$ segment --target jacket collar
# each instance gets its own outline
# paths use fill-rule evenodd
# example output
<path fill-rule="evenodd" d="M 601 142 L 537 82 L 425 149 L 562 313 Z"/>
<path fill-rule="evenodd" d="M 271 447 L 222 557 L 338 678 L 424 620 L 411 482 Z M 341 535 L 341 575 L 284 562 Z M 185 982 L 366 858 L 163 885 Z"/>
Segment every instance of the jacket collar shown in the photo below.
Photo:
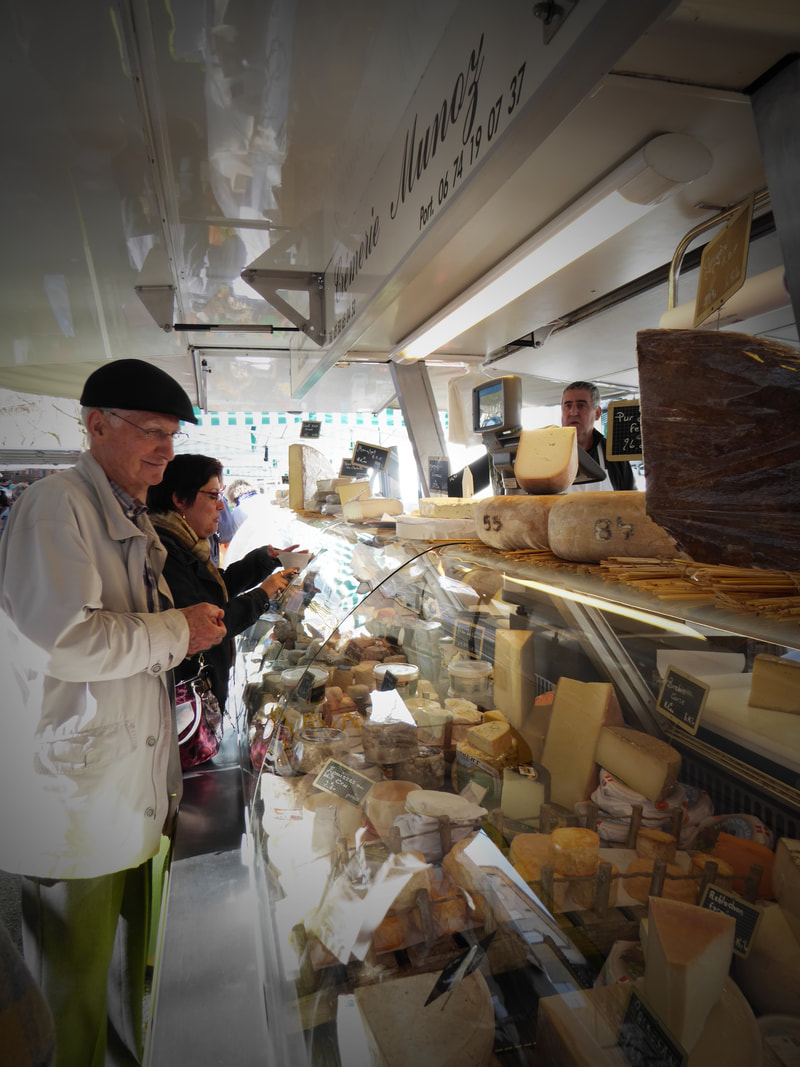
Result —
<path fill-rule="evenodd" d="M 101 508 L 106 520 L 110 537 L 116 540 L 125 540 L 133 536 L 145 536 L 144 532 L 126 516 L 119 501 L 114 492 L 108 477 L 99 463 L 88 451 L 83 451 L 74 465 L 77 473 L 93 487 L 99 498 Z"/>

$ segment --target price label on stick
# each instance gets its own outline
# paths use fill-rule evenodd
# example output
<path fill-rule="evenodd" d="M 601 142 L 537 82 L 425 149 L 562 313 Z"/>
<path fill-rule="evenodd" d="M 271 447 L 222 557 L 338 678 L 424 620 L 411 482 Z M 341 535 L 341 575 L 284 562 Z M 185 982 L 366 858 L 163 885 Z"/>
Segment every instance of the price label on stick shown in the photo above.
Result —
<path fill-rule="evenodd" d="M 331 758 L 325 764 L 314 780 L 313 785 L 317 788 L 332 794 L 356 805 L 360 804 L 366 796 L 373 784 L 372 780 L 349 767 Z"/>

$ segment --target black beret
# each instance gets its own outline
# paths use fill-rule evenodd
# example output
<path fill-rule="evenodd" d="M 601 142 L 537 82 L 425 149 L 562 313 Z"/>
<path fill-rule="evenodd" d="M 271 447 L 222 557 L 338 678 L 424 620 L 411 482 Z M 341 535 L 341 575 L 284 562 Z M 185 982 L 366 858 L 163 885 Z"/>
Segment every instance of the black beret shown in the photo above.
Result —
<path fill-rule="evenodd" d="M 190 398 L 178 382 L 163 370 L 143 360 L 130 358 L 111 361 L 90 374 L 85 383 L 80 399 L 81 406 L 96 408 L 117 408 L 167 414 L 197 425 Z"/>

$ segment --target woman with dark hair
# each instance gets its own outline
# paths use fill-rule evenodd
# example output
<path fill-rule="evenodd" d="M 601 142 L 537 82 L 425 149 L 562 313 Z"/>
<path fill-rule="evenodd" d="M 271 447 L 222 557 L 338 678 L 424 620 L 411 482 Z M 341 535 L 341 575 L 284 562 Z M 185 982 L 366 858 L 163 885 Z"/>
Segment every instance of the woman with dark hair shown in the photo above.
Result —
<path fill-rule="evenodd" d="M 200 654 L 211 669 L 213 691 L 223 711 L 226 703 L 229 671 L 233 660 L 233 638 L 253 624 L 267 608 L 271 600 L 284 590 L 296 571 L 288 570 L 272 573 L 279 565 L 278 551 L 269 545 L 254 549 L 241 560 L 220 571 L 211 560 L 209 538 L 217 529 L 219 515 L 224 505 L 221 463 L 214 458 L 196 454 L 180 454 L 168 463 L 162 481 L 148 490 L 147 502 L 151 519 L 168 554 L 163 572 L 177 607 L 203 602 L 211 602 L 223 608 L 227 639 Z M 198 674 L 200 659 L 196 656 L 185 659 L 175 670 L 176 683 Z"/>

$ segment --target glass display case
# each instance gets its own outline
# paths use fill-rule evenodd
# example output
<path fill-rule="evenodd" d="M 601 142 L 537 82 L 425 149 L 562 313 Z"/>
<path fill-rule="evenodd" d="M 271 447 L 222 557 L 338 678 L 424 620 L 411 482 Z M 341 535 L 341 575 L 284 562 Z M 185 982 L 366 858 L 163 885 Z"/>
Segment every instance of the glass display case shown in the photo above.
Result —
<path fill-rule="evenodd" d="M 793 713 L 800 628 L 795 622 L 729 609 L 712 594 L 672 600 L 597 568 L 546 568 L 530 554 L 499 553 L 472 542 L 434 546 L 354 533 L 343 526 L 326 532 L 313 559 L 240 651 L 242 760 L 249 780 L 248 845 L 260 909 L 264 994 L 273 1055 L 281 1064 L 646 1063 L 668 1048 L 667 1062 L 704 1063 L 761 1064 L 760 1016 L 797 1014 L 800 941 L 782 962 L 792 982 L 765 977 L 776 940 L 757 935 L 779 917 L 800 938 L 800 911 L 786 899 L 800 890 L 796 852 L 800 811 L 800 714 Z M 673 906 L 701 914 L 696 966 L 706 978 L 699 994 L 685 965 L 680 993 L 666 978 L 675 966 L 666 930 L 683 937 Z M 785 710 L 752 705 L 761 692 L 776 693 Z M 752 919 L 749 936 L 731 915 L 737 909 Z"/>

